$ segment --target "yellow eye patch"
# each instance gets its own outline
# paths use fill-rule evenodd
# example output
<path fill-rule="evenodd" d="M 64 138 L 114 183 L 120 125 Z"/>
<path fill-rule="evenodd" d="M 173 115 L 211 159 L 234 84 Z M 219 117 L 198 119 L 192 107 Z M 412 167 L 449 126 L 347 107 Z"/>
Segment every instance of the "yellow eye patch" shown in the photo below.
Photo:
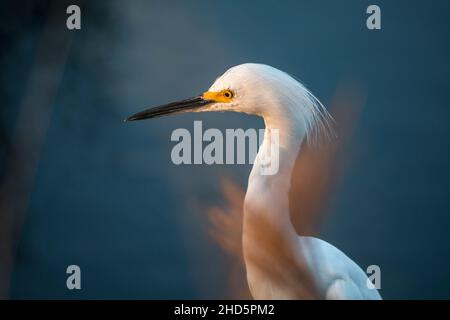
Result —
<path fill-rule="evenodd" d="M 234 96 L 234 92 L 228 89 L 226 89 L 218 92 L 214 92 L 208 91 L 203 94 L 203 99 L 208 100 L 212 100 L 216 102 L 225 103 L 231 102 Z"/>

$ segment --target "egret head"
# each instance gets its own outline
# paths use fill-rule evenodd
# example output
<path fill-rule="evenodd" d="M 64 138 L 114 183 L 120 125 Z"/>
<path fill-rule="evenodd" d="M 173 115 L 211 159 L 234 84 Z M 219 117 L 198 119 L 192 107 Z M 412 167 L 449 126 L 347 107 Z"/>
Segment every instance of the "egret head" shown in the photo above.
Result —
<path fill-rule="evenodd" d="M 262 64 L 247 63 L 232 67 L 216 80 L 208 90 L 199 96 L 148 109 L 133 115 L 126 120 L 131 121 L 157 117 L 170 114 L 189 112 L 233 111 L 262 116 L 266 120 L 278 122 L 281 127 L 289 122 L 302 123 L 306 133 L 315 129 L 320 132 L 331 133 L 329 123 L 331 117 L 317 98 L 299 82 L 286 73 L 270 66 Z"/>

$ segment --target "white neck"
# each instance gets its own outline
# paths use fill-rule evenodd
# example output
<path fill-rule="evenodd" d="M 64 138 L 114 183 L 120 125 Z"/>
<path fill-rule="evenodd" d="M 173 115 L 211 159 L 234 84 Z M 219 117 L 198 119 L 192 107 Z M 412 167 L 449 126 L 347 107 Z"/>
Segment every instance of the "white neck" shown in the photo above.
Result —
<path fill-rule="evenodd" d="M 305 135 L 305 130 L 295 128 L 295 118 L 278 120 L 277 118 L 265 117 L 266 130 L 264 140 L 260 148 L 250 176 L 244 204 L 243 235 L 243 249 L 248 281 L 254 297 L 256 292 L 268 292 L 264 289 L 256 288 L 269 286 L 271 289 L 274 283 L 279 283 L 280 274 L 272 270 L 284 270 L 285 275 L 289 270 L 297 270 L 297 264 L 301 257 L 298 236 L 291 222 L 289 206 L 289 195 L 291 176 L 300 147 Z M 264 159 L 274 160 L 270 149 L 272 136 L 270 131 L 279 129 L 279 168 L 278 173 L 271 175 L 260 175 L 261 162 L 267 163 Z M 267 298 L 267 296 L 260 296 L 260 298 Z M 281 287 L 289 287 L 282 284 Z"/>
<path fill-rule="evenodd" d="M 263 143 L 261 145 L 253 166 L 249 179 L 247 191 L 244 205 L 249 214 L 263 214 L 268 218 L 272 218 L 277 221 L 290 222 L 289 217 L 289 201 L 288 196 L 290 188 L 291 178 L 292 172 L 306 131 L 303 127 L 298 125 L 301 120 L 294 117 L 290 118 L 286 117 L 273 117 L 265 116 L 264 120 L 266 127 Z M 275 210 L 264 210 L 263 213 L 259 212 L 252 207 L 255 205 L 268 205 L 269 209 L 271 204 L 276 204 Z M 278 168 L 277 172 L 267 175 L 262 173 L 261 168 L 268 167 Z M 274 140 L 278 136 L 278 145 Z"/>
<path fill-rule="evenodd" d="M 245 239 L 249 240 L 258 229 L 258 224 L 263 221 L 268 224 L 273 232 L 289 241 L 297 237 L 293 226 L 290 219 L 289 202 L 289 193 L 292 173 L 298 153 L 306 131 L 298 125 L 300 119 L 296 119 L 295 116 L 290 118 L 286 117 L 264 117 L 266 129 L 263 143 L 261 145 L 249 178 L 248 186 L 244 203 L 244 248 L 246 244 Z M 263 165 L 272 165 L 276 160 L 271 149 L 271 143 L 273 138 L 272 131 L 278 129 L 279 137 L 279 150 L 278 159 L 279 163 L 278 172 L 272 175 L 262 175 L 260 170 Z"/>

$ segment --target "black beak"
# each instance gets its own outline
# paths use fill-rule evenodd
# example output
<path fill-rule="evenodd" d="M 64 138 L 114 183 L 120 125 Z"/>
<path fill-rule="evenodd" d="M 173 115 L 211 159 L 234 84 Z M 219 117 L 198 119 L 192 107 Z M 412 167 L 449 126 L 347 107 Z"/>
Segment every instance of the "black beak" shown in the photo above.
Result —
<path fill-rule="evenodd" d="M 191 111 L 214 102 L 213 100 L 206 100 L 201 96 L 197 96 L 199 97 L 195 97 L 171 103 L 156 107 L 150 108 L 135 114 L 127 118 L 125 121 L 132 121 L 158 117 L 165 115 L 172 114 L 187 112 Z"/>

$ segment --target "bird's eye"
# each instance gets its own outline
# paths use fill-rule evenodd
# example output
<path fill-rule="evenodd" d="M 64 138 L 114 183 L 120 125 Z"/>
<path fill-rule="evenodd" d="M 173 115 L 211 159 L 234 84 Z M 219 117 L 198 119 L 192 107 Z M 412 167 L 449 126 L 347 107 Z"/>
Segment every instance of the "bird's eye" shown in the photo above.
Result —
<path fill-rule="evenodd" d="M 228 99 L 229 99 L 233 98 L 234 95 L 232 91 L 230 90 L 224 90 L 223 92 L 223 96 Z"/>

